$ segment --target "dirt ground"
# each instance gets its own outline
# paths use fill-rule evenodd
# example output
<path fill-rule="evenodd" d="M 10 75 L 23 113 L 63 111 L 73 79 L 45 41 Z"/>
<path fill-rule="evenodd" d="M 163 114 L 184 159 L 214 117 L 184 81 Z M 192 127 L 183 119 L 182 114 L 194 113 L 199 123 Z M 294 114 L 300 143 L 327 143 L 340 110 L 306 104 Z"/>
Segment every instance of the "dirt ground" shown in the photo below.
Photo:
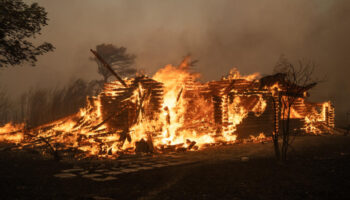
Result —
<path fill-rule="evenodd" d="M 78 176 L 71 178 L 58 178 L 53 176 L 65 169 L 77 167 L 103 167 L 107 168 L 112 164 L 122 161 L 73 161 L 75 162 L 45 160 L 33 153 L 14 152 L 2 150 L 0 154 L 0 199 L 136 199 L 270 199 L 348 199 L 350 195 L 350 136 L 301 136 L 296 139 L 289 155 L 288 163 L 278 163 L 274 158 L 272 143 L 264 144 L 260 143 L 238 144 L 211 148 L 195 152 L 179 153 L 176 159 L 190 161 L 179 165 L 169 165 L 152 169 L 119 174 L 114 180 L 100 182 Z M 141 158 L 146 162 L 150 159 L 160 162 L 165 155 Z M 129 158 L 131 163 L 134 158 Z"/>

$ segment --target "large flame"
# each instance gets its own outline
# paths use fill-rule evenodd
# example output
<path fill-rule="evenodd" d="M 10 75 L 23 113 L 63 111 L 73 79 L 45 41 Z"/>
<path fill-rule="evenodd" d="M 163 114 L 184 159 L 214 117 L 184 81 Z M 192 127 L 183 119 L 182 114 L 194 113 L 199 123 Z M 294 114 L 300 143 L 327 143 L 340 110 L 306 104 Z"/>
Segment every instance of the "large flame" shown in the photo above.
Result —
<path fill-rule="evenodd" d="M 128 94 L 129 90 L 116 81 L 106 85 L 104 91 L 95 97 L 88 97 L 86 106 L 75 114 L 54 122 L 30 129 L 25 128 L 24 124 L 16 125 L 9 123 L 0 128 L 0 142 L 8 142 L 26 145 L 30 144 L 37 145 L 45 145 L 49 144 L 56 150 L 74 148 L 83 153 L 83 158 L 93 155 L 104 157 L 116 155 L 120 152 L 134 152 L 138 142 L 145 141 L 155 149 L 174 148 L 192 150 L 204 147 L 208 144 L 221 142 L 234 143 L 237 139 L 237 126 L 252 112 L 257 118 L 264 113 L 267 103 L 262 94 L 242 96 L 228 96 L 230 91 L 236 92 L 236 88 L 230 88 L 230 84 L 239 81 L 249 86 L 257 82 L 258 73 L 242 77 L 236 68 L 231 70 L 228 76 L 222 79 L 227 86 L 213 90 L 219 97 L 218 101 L 208 96 L 205 88 L 216 87 L 215 83 L 200 83 L 197 79 L 201 76 L 196 73 L 191 73 L 189 67 L 190 61 L 187 57 L 179 66 L 168 65 L 156 72 L 151 79 L 162 84 L 162 105 L 156 117 L 148 117 L 144 108 L 151 107 L 152 102 L 150 89 L 138 82 L 130 91 L 130 95 L 121 101 L 118 109 L 106 112 L 107 108 L 103 108 L 103 98 L 107 97 L 115 100 L 119 95 Z M 326 109 L 333 109 L 329 101 L 321 105 L 321 111 L 310 109 L 302 99 L 301 103 L 305 108 L 302 113 L 295 107 L 291 107 L 291 118 L 304 119 L 306 132 L 318 133 L 317 123 L 327 121 Z M 121 123 L 117 116 L 122 115 L 128 116 L 122 119 L 128 122 L 126 128 L 116 128 L 109 125 L 108 120 L 113 119 Z M 222 111 L 223 121 L 214 121 L 215 114 L 214 101 L 223 102 L 217 105 Z M 277 83 L 265 89 L 273 95 L 281 89 Z M 257 136 L 249 136 L 253 140 L 261 140 L 265 138 L 265 134 L 261 133 Z M 129 85 L 136 84 L 136 78 L 123 80 Z"/>
<path fill-rule="evenodd" d="M 12 123 L 8 123 L 1 127 L 0 128 L 0 142 L 3 141 L 7 142 L 18 143 L 22 141 L 24 137 L 23 134 L 23 132 L 19 131 L 19 130 L 23 129 L 24 125 L 25 124 L 17 124 L 13 125 Z"/>

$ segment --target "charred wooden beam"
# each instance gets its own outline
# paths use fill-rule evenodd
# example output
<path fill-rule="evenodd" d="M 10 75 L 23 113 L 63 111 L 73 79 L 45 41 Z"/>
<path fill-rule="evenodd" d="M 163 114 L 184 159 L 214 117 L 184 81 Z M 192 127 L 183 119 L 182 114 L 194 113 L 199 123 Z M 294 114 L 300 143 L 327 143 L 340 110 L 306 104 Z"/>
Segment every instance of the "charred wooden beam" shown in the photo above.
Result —
<path fill-rule="evenodd" d="M 182 87 L 179 93 L 178 93 L 176 102 L 178 102 L 180 98 L 183 91 L 183 89 Z"/>
<path fill-rule="evenodd" d="M 124 87 L 127 87 L 127 85 L 121 77 L 119 77 L 119 76 L 105 60 L 104 62 L 104 59 L 95 51 L 91 49 L 90 50 L 95 56 L 103 65 L 104 66 L 111 72 Z"/>

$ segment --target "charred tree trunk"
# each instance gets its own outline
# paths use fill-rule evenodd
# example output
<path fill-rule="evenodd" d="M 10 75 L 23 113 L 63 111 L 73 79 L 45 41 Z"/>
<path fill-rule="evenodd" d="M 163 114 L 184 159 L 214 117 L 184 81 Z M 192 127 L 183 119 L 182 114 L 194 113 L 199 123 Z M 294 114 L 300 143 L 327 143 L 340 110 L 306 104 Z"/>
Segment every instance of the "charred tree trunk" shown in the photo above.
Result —
<path fill-rule="evenodd" d="M 282 161 L 286 161 L 287 159 L 287 155 L 289 142 L 290 130 L 290 118 L 291 104 L 289 104 L 287 108 L 287 118 L 284 123 L 285 123 L 285 126 L 283 131 L 282 152 L 282 158 L 281 156 Z"/>
<path fill-rule="evenodd" d="M 274 111 L 275 115 L 274 118 L 275 122 L 274 125 L 274 129 L 272 137 L 274 145 L 275 155 L 277 160 L 280 160 L 280 151 L 278 139 L 279 137 L 279 132 L 280 114 L 281 113 L 280 106 L 281 108 L 280 99 L 279 97 L 277 98 L 272 97 L 273 101 Z"/>

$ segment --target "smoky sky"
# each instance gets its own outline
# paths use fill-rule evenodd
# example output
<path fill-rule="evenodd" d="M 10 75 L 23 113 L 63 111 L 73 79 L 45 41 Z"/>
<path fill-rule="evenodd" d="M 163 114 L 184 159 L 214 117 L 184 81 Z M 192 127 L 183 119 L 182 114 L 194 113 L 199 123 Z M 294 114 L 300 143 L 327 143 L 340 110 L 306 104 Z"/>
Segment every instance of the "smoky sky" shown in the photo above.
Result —
<path fill-rule="evenodd" d="M 33 87 L 55 87 L 63 85 L 73 78 L 82 78 L 88 80 L 101 78 L 97 73 L 97 68 L 95 63 L 88 59 L 92 56 L 89 50 L 99 44 L 104 43 L 127 47 L 128 51 L 137 55 L 136 67 L 151 75 L 158 69 L 167 64 L 178 64 L 184 56 L 190 53 L 192 57 L 199 60 L 194 69 L 202 74 L 202 81 L 221 79 L 232 67 L 236 67 L 244 74 L 259 72 L 263 75 L 272 73 L 273 67 L 282 53 L 290 60 L 307 59 L 316 63 L 315 76 L 322 77 L 326 76 L 327 80 L 311 91 L 312 100 L 319 101 L 331 100 L 335 103 L 338 119 L 345 115 L 346 110 L 350 110 L 349 102 L 350 42 L 350 1 L 344 0 L 234 0 L 178 0 L 174 1 L 156 0 L 63 0 L 57 1 L 42 0 L 26 2 L 37 2 L 47 10 L 49 22 L 35 41 L 49 41 L 56 47 L 55 51 L 40 57 L 36 67 L 24 65 L 20 67 L 8 67 L 0 71 L 1 84 L 13 97 Z"/>

